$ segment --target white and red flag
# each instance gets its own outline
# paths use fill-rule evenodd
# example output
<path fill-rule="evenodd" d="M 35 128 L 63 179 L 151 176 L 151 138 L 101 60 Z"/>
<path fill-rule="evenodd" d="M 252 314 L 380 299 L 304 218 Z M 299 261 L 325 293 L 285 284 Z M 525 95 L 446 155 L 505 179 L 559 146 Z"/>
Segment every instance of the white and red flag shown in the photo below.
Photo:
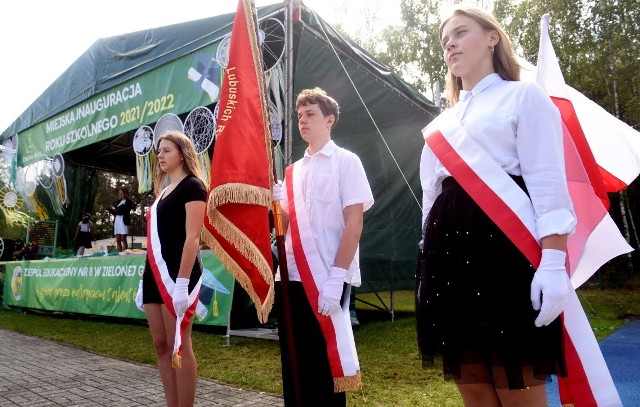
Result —
<path fill-rule="evenodd" d="M 640 168 L 640 135 L 566 84 L 549 36 L 549 14 L 542 16 L 536 82 L 545 89 L 560 111 L 563 123 L 566 173 L 568 186 L 578 221 L 575 234 L 571 235 L 568 242 L 568 269 L 574 288 L 578 287 L 593 275 L 604 263 L 617 256 L 632 250 L 607 212 L 608 200 L 606 193 L 622 189 L 638 175 Z M 560 399 L 563 405 L 586 406 L 621 406 L 620 399 L 588 320 L 576 295 L 573 291 L 571 298 L 563 314 L 565 348 L 568 374 L 567 378 L 559 378 Z"/>

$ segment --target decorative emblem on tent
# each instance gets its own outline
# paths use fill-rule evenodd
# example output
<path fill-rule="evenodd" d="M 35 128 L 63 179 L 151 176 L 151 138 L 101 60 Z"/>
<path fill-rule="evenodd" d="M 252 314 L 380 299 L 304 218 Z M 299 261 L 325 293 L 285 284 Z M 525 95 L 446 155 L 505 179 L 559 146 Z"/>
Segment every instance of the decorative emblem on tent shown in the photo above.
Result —
<path fill-rule="evenodd" d="M 138 193 L 144 193 L 153 189 L 153 169 L 155 161 L 155 153 L 153 148 L 154 144 L 154 132 L 152 128 L 148 126 L 142 126 L 135 132 L 133 140 L 133 148 L 136 155 L 136 173 L 138 181 Z"/>
<path fill-rule="evenodd" d="M 272 140 L 277 144 L 281 143 L 282 135 L 282 124 L 281 115 L 279 112 L 277 107 L 273 104 L 269 102 L 269 118 L 271 134 Z"/>
<path fill-rule="evenodd" d="M 12 160 L 16 151 L 16 146 L 14 146 L 13 138 L 14 140 L 14 138 L 18 139 L 14 136 L 2 140 L 2 146 L 1 144 L 0 148 L 2 152 L 2 155 L 4 159 L 7 163 L 11 163 Z"/>
<path fill-rule="evenodd" d="M 196 107 L 186 117 L 184 124 L 184 131 L 186 135 L 190 137 L 198 154 L 201 154 L 207 150 L 211 145 L 215 135 L 216 119 L 211 111 L 206 107 Z"/>
<path fill-rule="evenodd" d="M 195 82 L 197 87 L 199 87 L 207 93 L 212 104 L 217 99 L 219 94 L 221 77 L 220 72 L 220 64 L 213 56 L 205 53 L 196 53 L 195 56 L 197 63 L 196 67 L 190 67 L 188 71 L 188 78 Z"/>
<path fill-rule="evenodd" d="M 185 134 L 193 141 L 195 149 L 198 154 L 200 167 L 207 183 L 209 182 L 210 166 L 211 162 L 209 157 L 208 150 L 212 143 L 215 136 L 216 124 L 216 119 L 211 111 L 205 107 L 195 107 L 187 116 L 184 123 Z"/>
<path fill-rule="evenodd" d="M 175 131 L 184 132 L 184 127 L 182 122 L 180 118 L 176 115 L 172 113 L 167 113 L 160 118 L 156 124 L 153 131 L 153 143 L 156 151 L 158 147 L 158 138 L 167 132 L 171 131 Z"/>
<path fill-rule="evenodd" d="M 58 178 L 63 176 L 65 167 L 64 160 L 63 156 L 59 153 L 58 153 L 54 155 L 53 160 L 53 169 L 54 175 Z"/>
<path fill-rule="evenodd" d="M 151 151 L 154 144 L 153 137 L 153 129 L 148 126 L 143 126 L 138 129 L 134 135 L 133 142 L 133 149 L 137 156 L 146 156 Z"/>
<path fill-rule="evenodd" d="M 16 167 L 16 189 L 18 193 L 23 199 L 23 200 L 30 212 L 35 212 L 35 207 L 29 195 L 27 194 L 25 186 L 26 182 L 25 183 L 26 175 L 26 169 L 22 167 Z M 37 187 L 37 181 L 34 181 L 32 196 L 35 191 L 35 187 Z M 31 185 L 29 188 L 31 189 Z"/>
<path fill-rule="evenodd" d="M 25 193 L 28 197 L 32 197 L 35 193 L 38 183 L 38 177 L 39 179 L 38 173 L 37 164 L 31 164 L 25 169 L 24 174 L 24 179 L 23 184 Z"/>
<path fill-rule="evenodd" d="M 285 34 L 284 25 L 277 18 L 267 18 L 258 22 L 259 30 L 259 38 L 262 50 L 263 58 L 263 71 L 267 71 L 274 67 L 283 56 L 285 45 Z"/>
<path fill-rule="evenodd" d="M 23 201 L 21 197 L 19 196 L 17 192 L 7 187 L 3 187 L 5 188 L 0 189 L 0 203 L 8 210 L 15 210 L 19 209 L 22 205 Z"/>
<path fill-rule="evenodd" d="M 53 172 L 55 178 L 56 194 L 57 200 L 60 205 L 65 205 L 68 201 L 66 179 L 64 176 L 65 165 L 63 156 L 59 152 L 53 156 L 52 162 Z"/>
<path fill-rule="evenodd" d="M 16 178 L 17 164 L 18 138 L 18 134 L 14 134 L 14 135 L 3 140 L 0 146 L 1 151 L 3 160 L 5 164 L 9 170 L 9 185 L 12 186 L 17 182 Z"/>
<path fill-rule="evenodd" d="M 228 65 L 229 53 L 231 34 L 227 34 L 222 40 L 218 46 L 216 53 L 216 59 L 219 65 L 224 69 L 226 69 Z"/>
<path fill-rule="evenodd" d="M 37 175 L 37 180 L 39 184 L 45 188 L 51 188 L 53 184 L 54 178 L 54 170 L 53 163 L 51 159 L 45 155 L 42 155 L 36 163 Z"/>
<path fill-rule="evenodd" d="M 263 71 L 268 71 L 274 67 L 282 57 L 285 49 L 285 34 L 284 25 L 277 18 L 266 18 L 258 22 L 258 35 L 263 57 Z M 222 68 L 226 69 L 228 65 L 230 41 L 232 35 L 228 34 L 220 43 L 216 52 L 216 58 L 219 64 Z"/>

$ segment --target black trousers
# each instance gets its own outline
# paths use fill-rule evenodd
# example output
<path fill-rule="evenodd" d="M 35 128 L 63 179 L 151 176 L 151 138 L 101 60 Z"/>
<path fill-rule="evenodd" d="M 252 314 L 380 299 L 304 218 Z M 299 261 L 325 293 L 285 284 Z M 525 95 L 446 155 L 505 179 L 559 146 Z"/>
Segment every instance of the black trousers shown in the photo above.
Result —
<path fill-rule="evenodd" d="M 289 285 L 289 290 L 292 321 L 292 326 L 288 326 L 284 318 L 282 303 L 282 289 L 281 282 L 275 282 L 275 305 L 278 318 L 278 328 L 280 339 L 283 387 L 285 406 L 290 407 L 296 407 L 293 379 L 290 361 L 290 350 L 293 345 L 297 362 L 298 377 L 302 402 L 303 407 L 346 407 L 346 396 L 344 392 L 340 393 L 334 393 L 333 380 L 326 350 L 326 343 L 316 316 L 310 305 L 301 282 L 291 281 Z M 293 344 L 289 343 L 286 329 L 291 329 L 293 334 Z"/>

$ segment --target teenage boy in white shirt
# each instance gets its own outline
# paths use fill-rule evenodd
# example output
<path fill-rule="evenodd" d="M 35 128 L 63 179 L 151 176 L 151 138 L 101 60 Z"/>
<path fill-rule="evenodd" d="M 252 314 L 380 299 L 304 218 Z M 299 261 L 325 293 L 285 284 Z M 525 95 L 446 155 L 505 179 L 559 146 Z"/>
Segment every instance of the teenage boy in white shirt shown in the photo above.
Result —
<path fill-rule="evenodd" d="M 276 276 L 276 307 L 278 311 L 285 405 L 295 405 L 294 380 L 290 367 L 290 348 L 294 349 L 297 362 L 297 380 L 303 405 L 346 406 L 345 391 L 360 389 L 360 371 L 349 314 L 350 286 L 361 286 L 358 249 L 363 223 L 363 213 L 371 207 L 374 200 L 363 166 L 357 155 L 336 145 L 331 139 L 331 132 L 339 119 L 339 105 L 320 88 L 300 91 L 296 102 L 300 135 L 308 144 L 304 157 L 287 168 L 284 183 L 274 185 L 274 200 L 281 201 L 284 225 L 286 229 L 285 243 L 289 285 L 289 297 L 292 326 L 287 326 L 283 318 L 282 293 L 279 270 Z M 293 346 L 289 343 L 285 331 L 292 330 Z"/>

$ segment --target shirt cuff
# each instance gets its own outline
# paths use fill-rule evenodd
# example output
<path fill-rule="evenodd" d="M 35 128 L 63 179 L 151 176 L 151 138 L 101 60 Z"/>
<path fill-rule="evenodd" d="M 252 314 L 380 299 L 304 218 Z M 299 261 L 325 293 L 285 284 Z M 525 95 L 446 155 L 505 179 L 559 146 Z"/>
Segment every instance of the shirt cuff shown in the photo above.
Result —
<path fill-rule="evenodd" d="M 360 287 L 362 283 L 361 282 L 361 277 L 360 270 L 355 270 L 349 269 L 346 277 L 345 280 L 346 283 L 354 287 Z"/>
<path fill-rule="evenodd" d="M 574 234 L 577 221 L 574 212 L 568 209 L 558 209 L 545 214 L 537 219 L 537 226 L 539 238 L 540 239 L 547 236 L 555 234 Z"/>

